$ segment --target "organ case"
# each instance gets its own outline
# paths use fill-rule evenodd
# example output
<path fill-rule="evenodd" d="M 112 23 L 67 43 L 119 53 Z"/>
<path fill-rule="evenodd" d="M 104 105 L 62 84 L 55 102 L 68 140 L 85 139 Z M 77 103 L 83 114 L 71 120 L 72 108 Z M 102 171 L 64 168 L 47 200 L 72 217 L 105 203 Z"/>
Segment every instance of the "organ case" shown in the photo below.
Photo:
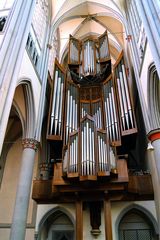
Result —
<path fill-rule="evenodd" d="M 114 68 L 114 78 L 110 68 L 108 72 L 101 73 L 101 67 L 107 69 L 107 64 L 111 64 L 107 32 L 106 32 L 97 40 L 88 38 L 81 42 L 71 36 L 69 42 L 69 60 L 68 60 L 70 71 L 65 79 L 65 73 L 63 69 L 56 60 L 54 74 L 54 79 L 50 107 L 50 112 L 48 124 L 48 139 L 57 140 L 63 140 L 62 160 L 63 164 L 63 173 L 66 178 L 70 180 L 79 179 L 80 181 L 97 180 L 98 178 L 107 177 L 112 178 L 113 174 L 117 174 L 117 147 L 121 147 L 122 142 L 121 140 L 123 136 L 135 133 L 137 131 L 135 118 L 128 86 L 123 55 L 122 52 Z M 100 64 L 99 71 L 96 64 Z"/>

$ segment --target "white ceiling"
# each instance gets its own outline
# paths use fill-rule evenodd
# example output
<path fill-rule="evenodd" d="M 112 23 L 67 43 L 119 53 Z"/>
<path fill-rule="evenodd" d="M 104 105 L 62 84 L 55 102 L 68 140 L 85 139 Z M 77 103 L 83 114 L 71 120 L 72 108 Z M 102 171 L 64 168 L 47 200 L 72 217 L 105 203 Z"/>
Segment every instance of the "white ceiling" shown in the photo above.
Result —
<path fill-rule="evenodd" d="M 124 3 L 124 0 L 118 1 L 120 0 L 94 0 L 90 1 L 82 0 L 67 0 L 65 1 L 53 0 L 53 3 L 59 5 L 54 5 L 53 24 L 54 31 L 59 27 L 60 37 L 60 55 L 62 56 L 66 50 L 67 47 L 69 34 L 71 34 L 75 37 L 81 39 L 89 34 L 98 35 L 102 34 L 107 28 L 108 34 L 111 54 L 113 59 L 116 60 L 121 49 L 124 47 L 125 41 L 124 42 L 125 36 L 124 27 L 122 23 L 123 15 L 123 11 L 122 7 Z"/>

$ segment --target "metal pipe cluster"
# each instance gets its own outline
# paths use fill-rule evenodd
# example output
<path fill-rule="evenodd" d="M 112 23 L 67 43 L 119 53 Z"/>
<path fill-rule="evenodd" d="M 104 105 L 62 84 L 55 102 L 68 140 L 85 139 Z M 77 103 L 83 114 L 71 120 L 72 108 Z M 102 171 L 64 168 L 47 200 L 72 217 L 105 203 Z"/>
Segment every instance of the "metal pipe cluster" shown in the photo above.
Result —
<path fill-rule="evenodd" d="M 69 147 L 69 165 L 68 172 L 70 173 L 74 173 L 78 172 L 78 153 L 79 155 L 78 148 L 78 133 L 74 134 L 76 135 L 70 136 Z"/>
<path fill-rule="evenodd" d="M 58 69 L 56 69 L 54 79 L 54 88 L 52 98 L 52 107 L 51 111 L 50 128 L 50 134 L 53 135 L 61 135 L 62 133 L 62 108 L 64 84 L 64 76 L 60 70 Z"/>
<path fill-rule="evenodd" d="M 95 153 L 95 144 L 94 127 L 94 122 L 88 119 L 85 119 L 81 124 L 81 146 L 82 150 L 81 155 L 81 174 L 82 176 L 91 175 L 95 175 L 96 168 Z"/>
<path fill-rule="evenodd" d="M 86 114 L 90 114 L 90 103 L 81 103 L 81 118 L 83 118 Z"/>
<path fill-rule="evenodd" d="M 65 144 L 67 144 L 68 140 L 69 133 L 73 132 L 73 131 L 77 130 L 78 124 L 78 100 L 77 95 L 78 97 L 78 92 L 77 87 L 72 84 L 69 84 L 68 87 L 66 99 L 67 99 L 66 114 L 66 133 Z"/>
<path fill-rule="evenodd" d="M 109 171 L 110 167 L 109 169 L 109 147 L 106 143 L 106 134 L 104 133 L 98 132 L 98 159 L 98 170 L 101 171 Z"/>
<path fill-rule="evenodd" d="M 98 129 L 102 129 L 102 112 L 101 105 L 101 101 L 97 101 L 97 102 L 92 103 L 92 114 L 95 121 L 96 126 Z"/>
<path fill-rule="evenodd" d="M 114 93 L 112 80 L 109 80 L 104 86 L 104 100 L 105 114 L 107 135 L 109 138 L 111 142 L 116 141 L 118 141 L 120 138 L 120 132 L 119 130 L 117 117 L 116 110 L 115 98 Z"/>
<path fill-rule="evenodd" d="M 84 62 L 84 74 L 93 74 L 95 70 L 95 64 L 94 49 L 94 45 L 93 41 L 87 40 L 84 44 L 84 60 L 83 58 Z"/>
<path fill-rule="evenodd" d="M 122 126 L 122 130 L 128 130 L 134 128 L 135 126 L 131 104 L 130 96 L 129 95 L 129 91 L 127 83 L 127 79 L 123 59 L 122 59 L 115 69 L 116 75 L 118 92 L 119 96 L 120 110 L 121 114 Z"/>

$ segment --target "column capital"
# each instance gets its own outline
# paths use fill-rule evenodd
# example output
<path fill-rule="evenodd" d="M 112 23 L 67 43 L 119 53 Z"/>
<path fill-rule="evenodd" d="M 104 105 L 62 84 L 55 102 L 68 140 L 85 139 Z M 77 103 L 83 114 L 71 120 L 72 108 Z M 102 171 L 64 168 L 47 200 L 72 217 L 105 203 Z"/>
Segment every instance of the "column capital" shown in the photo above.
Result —
<path fill-rule="evenodd" d="M 32 138 L 26 138 L 22 140 L 22 144 L 24 149 L 26 148 L 30 148 L 36 151 L 37 151 L 39 143 L 38 141 Z"/>
<path fill-rule="evenodd" d="M 147 134 L 149 140 L 152 142 L 156 140 L 160 139 L 160 128 L 152 130 Z"/>

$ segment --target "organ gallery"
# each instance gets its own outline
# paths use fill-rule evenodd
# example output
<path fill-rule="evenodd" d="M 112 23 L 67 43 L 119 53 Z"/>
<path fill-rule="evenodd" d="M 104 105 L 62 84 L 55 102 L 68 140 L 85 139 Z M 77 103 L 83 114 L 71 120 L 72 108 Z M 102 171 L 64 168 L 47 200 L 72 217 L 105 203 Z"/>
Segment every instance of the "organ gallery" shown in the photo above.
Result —
<path fill-rule="evenodd" d="M 78 178 L 80 181 L 95 180 L 99 177 L 104 177 L 113 175 L 117 176 L 118 172 L 117 167 L 118 154 L 124 155 L 128 153 L 121 149 L 122 142 L 120 138 L 137 133 L 136 123 L 129 90 L 125 63 L 123 53 L 121 53 L 118 60 L 115 65 L 111 69 L 111 61 L 109 49 L 107 32 L 106 32 L 97 39 L 89 38 L 82 41 L 76 39 L 70 36 L 69 44 L 68 67 L 67 71 L 64 71 L 57 61 L 55 65 L 53 84 L 52 93 L 50 103 L 50 109 L 48 125 L 48 139 L 53 142 L 62 141 L 62 162 L 63 174 L 67 179 Z"/>
<path fill-rule="evenodd" d="M 75 203 L 76 209 L 76 239 L 82 240 L 83 230 L 83 212 L 86 205 L 90 210 L 90 224 L 92 228 L 91 234 L 97 236 L 100 234 L 101 218 L 102 209 L 104 209 L 104 214 L 106 226 L 111 225 L 111 219 L 110 210 L 112 201 L 132 200 L 137 198 L 137 189 L 135 190 L 133 186 L 129 184 L 128 163 L 128 157 L 129 153 L 135 145 L 137 134 L 137 127 L 132 97 L 130 89 L 131 79 L 124 54 L 121 52 L 116 63 L 112 64 L 110 55 L 107 31 L 98 38 L 88 37 L 82 40 L 76 39 L 70 35 L 69 40 L 68 63 L 65 69 L 56 59 L 54 69 L 53 78 L 51 82 L 50 104 L 48 114 L 47 138 L 49 149 L 49 157 L 52 163 L 51 174 L 50 180 L 34 181 L 32 198 L 39 203 Z M 112 239 L 112 232 L 106 228 L 105 231 L 106 239 Z M 42 179 L 45 179 L 43 175 L 49 169 L 42 164 Z"/>

